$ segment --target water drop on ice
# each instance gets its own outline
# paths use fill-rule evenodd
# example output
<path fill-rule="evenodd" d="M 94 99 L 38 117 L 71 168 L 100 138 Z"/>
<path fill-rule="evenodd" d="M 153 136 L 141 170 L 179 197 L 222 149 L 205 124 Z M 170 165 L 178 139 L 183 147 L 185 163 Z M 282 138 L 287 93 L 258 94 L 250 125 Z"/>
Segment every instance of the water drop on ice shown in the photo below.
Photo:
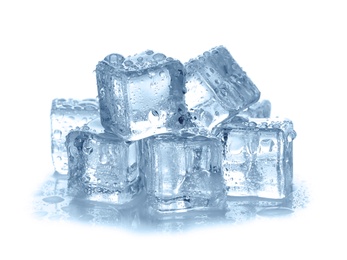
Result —
<path fill-rule="evenodd" d="M 54 130 L 53 134 L 53 138 L 56 139 L 60 139 L 62 135 L 62 132 L 60 130 L 56 129 L 57 130 Z"/>
<path fill-rule="evenodd" d="M 153 59 L 159 62 L 165 60 L 166 56 L 164 54 L 160 53 L 155 53 L 157 54 L 153 55 Z"/>
<path fill-rule="evenodd" d="M 106 56 L 104 60 L 108 62 L 112 65 L 117 65 L 117 66 L 123 63 L 124 59 L 125 59 L 122 55 L 116 54 L 111 54 L 107 56 Z"/>
<path fill-rule="evenodd" d="M 100 156 L 99 160 L 101 164 L 106 164 L 107 162 L 107 156 L 104 154 L 100 155 Z"/>
<path fill-rule="evenodd" d="M 105 92 L 104 88 L 101 88 L 99 92 L 99 98 L 104 98 L 105 96 Z"/>
<path fill-rule="evenodd" d="M 154 110 L 152 110 L 152 115 L 158 117 L 159 115 L 158 111 Z"/>
<path fill-rule="evenodd" d="M 129 67 L 133 65 L 133 62 L 130 60 L 126 60 L 124 63 L 125 65 Z"/>
<path fill-rule="evenodd" d="M 43 198 L 43 201 L 47 203 L 54 204 L 59 203 L 63 201 L 64 201 L 64 199 L 58 196 L 49 196 L 51 197 L 47 197 Z"/>
<path fill-rule="evenodd" d="M 160 71 L 159 74 L 160 77 L 164 78 L 166 75 L 167 74 L 163 71 Z"/>

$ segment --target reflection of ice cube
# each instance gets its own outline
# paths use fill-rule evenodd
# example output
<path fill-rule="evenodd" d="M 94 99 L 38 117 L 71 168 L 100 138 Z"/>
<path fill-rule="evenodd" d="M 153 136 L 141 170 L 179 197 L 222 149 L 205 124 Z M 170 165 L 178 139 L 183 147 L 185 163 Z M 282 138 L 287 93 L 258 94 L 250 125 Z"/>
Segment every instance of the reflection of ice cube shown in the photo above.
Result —
<path fill-rule="evenodd" d="M 219 141 L 215 139 L 210 139 L 199 136 L 189 136 L 159 135 L 142 140 L 142 163 L 141 170 L 143 170 L 146 177 L 146 184 L 151 206 L 158 211 L 176 211 L 194 209 L 209 209 L 222 207 L 225 196 L 225 190 L 221 170 L 221 145 Z"/>
<path fill-rule="evenodd" d="M 253 119 L 235 121 L 227 124 L 221 125 L 217 135 L 222 141 L 223 145 L 223 165 L 222 167 L 227 188 L 227 196 L 244 197 L 252 196 L 267 199 L 273 199 L 278 200 L 285 199 L 290 195 L 292 188 L 293 169 L 292 142 L 296 135 L 291 121 L 289 120 L 254 118 Z"/>
<path fill-rule="evenodd" d="M 70 193 L 75 196 L 95 201 L 122 204 L 129 202 L 141 191 L 141 179 L 139 174 L 138 149 L 138 142 L 127 142 L 111 134 L 95 132 L 97 122 L 93 121 L 93 127 L 85 126 L 79 132 L 78 130 L 70 132 L 67 137 L 66 145 L 68 153 L 69 165 L 69 182 L 68 182 Z"/>
<path fill-rule="evenodd" d="M 208 51 L 196 58 L 189 61 L 185 66 L 187 71 L 186 84 L 187 92 L 185 96 L 186 101 L 192 120 L 200 130 L 210 132 L 217 125 L 227 118 L 235 115 L 257 101 L 260 97 L 260 93 L 256 86 L 251 81 L 246 74 L 223 46 L 219 46 Z"/>
<path fill-rule="evenodd" d="M 52 158 L 55 171 L 61 174 L 67 174 L 68 170 L 68 162 L 66 150 L 65 145 L 66 136 L 69 132 L 77 127 L 81 127 L 85 124 L 94 119 L 99 117 L 99 107 L 98 103 L 96 99 L 86 99 L 82 100 L 70 99 L 55 99 L 52 101 L 51 114 L 51 140 Z"/>
<path fill-rule="evenodd" d="M 111 54 L 98 64 L 96 70 L 99 100 L 100 102 L 101 122 L 107 131 L 112 132 L 128 140 L 136 140 L 156 134 L 178 131 L 185 125 L 186 119 L 186 106 L 184 100 L 185 86 L 184 88 L 185 76 L 185 71 L 183 66 L 179 61 L 168 58 L 163 54 L 151 51 L 147 51 L 124 59 L 120 54 Z"/>

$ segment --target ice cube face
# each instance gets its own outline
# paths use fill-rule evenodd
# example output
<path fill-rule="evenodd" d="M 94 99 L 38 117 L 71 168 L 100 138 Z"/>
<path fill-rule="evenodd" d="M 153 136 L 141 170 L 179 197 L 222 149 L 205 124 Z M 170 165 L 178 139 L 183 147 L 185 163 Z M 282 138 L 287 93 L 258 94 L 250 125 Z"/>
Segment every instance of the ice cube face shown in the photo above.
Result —
<path fill-rule="evenodd" d="M 184 94 L 186 91 L 184 84 L 185 80 L 185 69 L 181 62 L 168 58 L 163 54 L 154 52 L 149 50 L 139 54 L 125 58 L 118 54 L 110 54 L 102 61 L 98 63 L 96 70 L 97 83 L 100 106 L 101 123 L 105 127 L 106 131 L 114 133 L 127 140 L 138 140 L 156 134 L 180 131 L 184 127 L 187 120 L 187 109 L 184 100 Z"/>
<path fill-rule="evenodd" d="M 219 140 L 200 136 L 185 136 L 165 135 L 165 134 L 147 138 L 142 141 L 142 165 L 141 169 L 144 175 L 150 207 L 159 212 L 177 212 L 191 210 L 201 210 L 222 208 L 225 197 L 225 188 L 221 168 L 221 162 L 222 148 Z"/>
<path fill-rule="evenodd" d="M 271 102 L 268 100 L 262 100 L 253 104 L 246 109 L 242 111 L 238 114 L 238 116 L 242 116 L 248 118 L 269 118 L 271 115 Z"/>
<path fill-rule="evenodd" d="M 220 46 L 214 48 L 191 60 L 184 65 L 187 71 L 186 82 L 186 87 L 187 91 L 185 98 L 193 123 L 195 123 L 200 132 L 205 132 L 210 133 L 212 129 L 224 120 L 235 115 L 260 99 L 260 92 L 246 74 L 236 62 L 224 46 Z"/>
<path fill-rule="evenodd" d="M 52 159 L 55 171 L 61 174 L 66 175 L 68 172 L 68 161 L 66 148 L 65 146 L 66 136 L 69 132 L 77 127 L 81 127 L 85 124 L 94 119 L 99 117 L 99 102 L 95 99 L 85 99 L 81 100 L 73 99 L 55 99 L 52 101 L 51 112 L 51 147 Z"/>
<path fill-rule="evenodd" d="M 293 160 L 292 151 L 293 141 L 296 135 L 291 120 L 286 120 L 263 118 L 255 118 L 247 120 L 237 121 L 221 126 L 221 129 L 217 135 L 223 143 L 223 160 L 222 167 L 227 189 L 227 195 L 233 197 L 253 197 L 266 199 L 281 200 L 287 199 L 292 190 L 293 166 Z"/>
<path fill-rule="evenodd" d="M 100 133 L 90 132 L 88 127 L 80 131 L 72 131 L 68 134 L 66 144 L 68 155 L 69 174 L 68 185 L 70 194 L 77 197 L 99 202 L 106 202 L 116 204 L 125 204 L 132 201 L 135 197 L 142 189 L 142 183 L 139 171 L 139 147 L 138 142 L 125 141 L 114 135 L 107 133 Z"/>

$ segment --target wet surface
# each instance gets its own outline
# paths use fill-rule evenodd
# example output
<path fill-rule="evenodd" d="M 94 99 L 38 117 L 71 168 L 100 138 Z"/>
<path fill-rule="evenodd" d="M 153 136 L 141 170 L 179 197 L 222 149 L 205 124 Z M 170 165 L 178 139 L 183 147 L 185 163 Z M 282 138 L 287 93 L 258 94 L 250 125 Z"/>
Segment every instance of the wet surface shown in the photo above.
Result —
<path fill-rule="evenodd" d="M 41 220 L 74 222 L 89 225 L 93 225 L 108 226 L 131 231 L 140 232 L 144 231 L 163 232 L 179 232 L 208 227 L 212 227 L 215 225 L 233 225 L 250 222 L 256 219 L 263 218 L 273 218 L 290 217 L 306 207 L 309 199 L 307 187 L 302 183 L 294 183 L 292 196 L 289 201 L 285 201 L 278 205 L 265 201 L 261 202 L 257 201 L 228 199 L 224 210 L 212 211 L 194 211 L 160 214 L 150 210 L 146 203 L 146 197 L 144 193 L 133 203 L 128 205 L 122 206 L 106 203 L 94 202 L 74 197 L 69 195 L 67 187 L 67 177 L 52 174 L 47 179 L 33 197 L 33 204 L 32 213 L 34 217 Z"/>

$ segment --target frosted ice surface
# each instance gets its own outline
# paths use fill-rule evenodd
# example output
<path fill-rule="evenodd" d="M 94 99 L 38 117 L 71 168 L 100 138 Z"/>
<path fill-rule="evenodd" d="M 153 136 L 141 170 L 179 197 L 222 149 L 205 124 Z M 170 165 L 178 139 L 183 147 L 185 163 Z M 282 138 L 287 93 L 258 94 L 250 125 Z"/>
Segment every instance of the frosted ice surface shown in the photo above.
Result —
<path fill-rule="evenodd" d="M 102 61 L 98 63 L 96 70 L 98 93 L 100 105 L 101 122 L 107 131 L 114 133 L 128 140 L 136 140 L 156 134 L 172 132 L 178 131 L 184 127 L 187 120 L 187 111 L 183 96 L 186 90 L 184 86 L 185 78 L 185 69 L 181 62 L 167 57 L 161 53 L 157 53 L 150 50 L 125 58 L 118 54 L 110 54 Z"/>
<path fill-rule="evenodd" d="M 197 209 L 202 210 L 222 207 L 225 196 L 225 188 L 221 170 L 221 156 L 222 148 L 219 140 L 200 136 L 184 136 L 166 135 L 164 134 L 144 139 L 142 143 L 142 157 L 141 168 L 145 176 L 147 191 L 149 198 L 150 207 L 160 212 L 179 211 L 186 211 L 192 209 Z"/>
<path fill-rule="evenodd" d="M 293 141 L 296 136 L 292 122 L 286 119 L 253 118 L 248 120 L 240 120 L 220 126 L 217 135 L 223 143 L 223 163 L 222 167 L 225 181 L 227 186 L 227 195 L 234 197 L 252 197 L 277 200 L 283 200 L 288 199 L 292 191 L 293 171 L 293 157 L 292 153 Z"/>
<path fill-rule="evenodd" d="M 52 159 L 55 171 L 61 174 L 68 174 L 68 164 L 67 153 L 65 145 L 66 136 L 69 132 L 77 127 L 81 127 L 85 124 L 94 119 L 99 117 L 99 105 L 97 99 L 85 99 L 81 100 L 73 99 L 55 99 L 52 101 L 51 112 L 51 145 Z"/>
<path fill-rule="evenodd" d="M 220 46 L 212 49 L 186 63 L 185 66 L 187 72 L 186 83 L 187 92 L 185 98 L 192 120 L 200 131 L 209 133 L 216 126 L 224 120 L 235 115 L 249 106 L 259 100 L 260 95 L 259 91 L 239 65 L 235 61 L 226 48 Z"/>
<path fill-rule="evenodd" d="M 90 125 L 85 126 L 80 130 L 71 131 L 67 137 L 66 145 L 68 153 L 69 176 L 68 183 L 70 194 L 76 197 L 99 202 L 107 202 L 115 204 L 124 204 L 132 201 L 135 197 L 142 189 L 142 183 L 139 171 L 139 147 L 137 141 L 125 141 L 112 134 L 101 132 L 97 129 L 103 129 L 101 125 L 98 127 L 98 120 L 94 120 Z"/>

